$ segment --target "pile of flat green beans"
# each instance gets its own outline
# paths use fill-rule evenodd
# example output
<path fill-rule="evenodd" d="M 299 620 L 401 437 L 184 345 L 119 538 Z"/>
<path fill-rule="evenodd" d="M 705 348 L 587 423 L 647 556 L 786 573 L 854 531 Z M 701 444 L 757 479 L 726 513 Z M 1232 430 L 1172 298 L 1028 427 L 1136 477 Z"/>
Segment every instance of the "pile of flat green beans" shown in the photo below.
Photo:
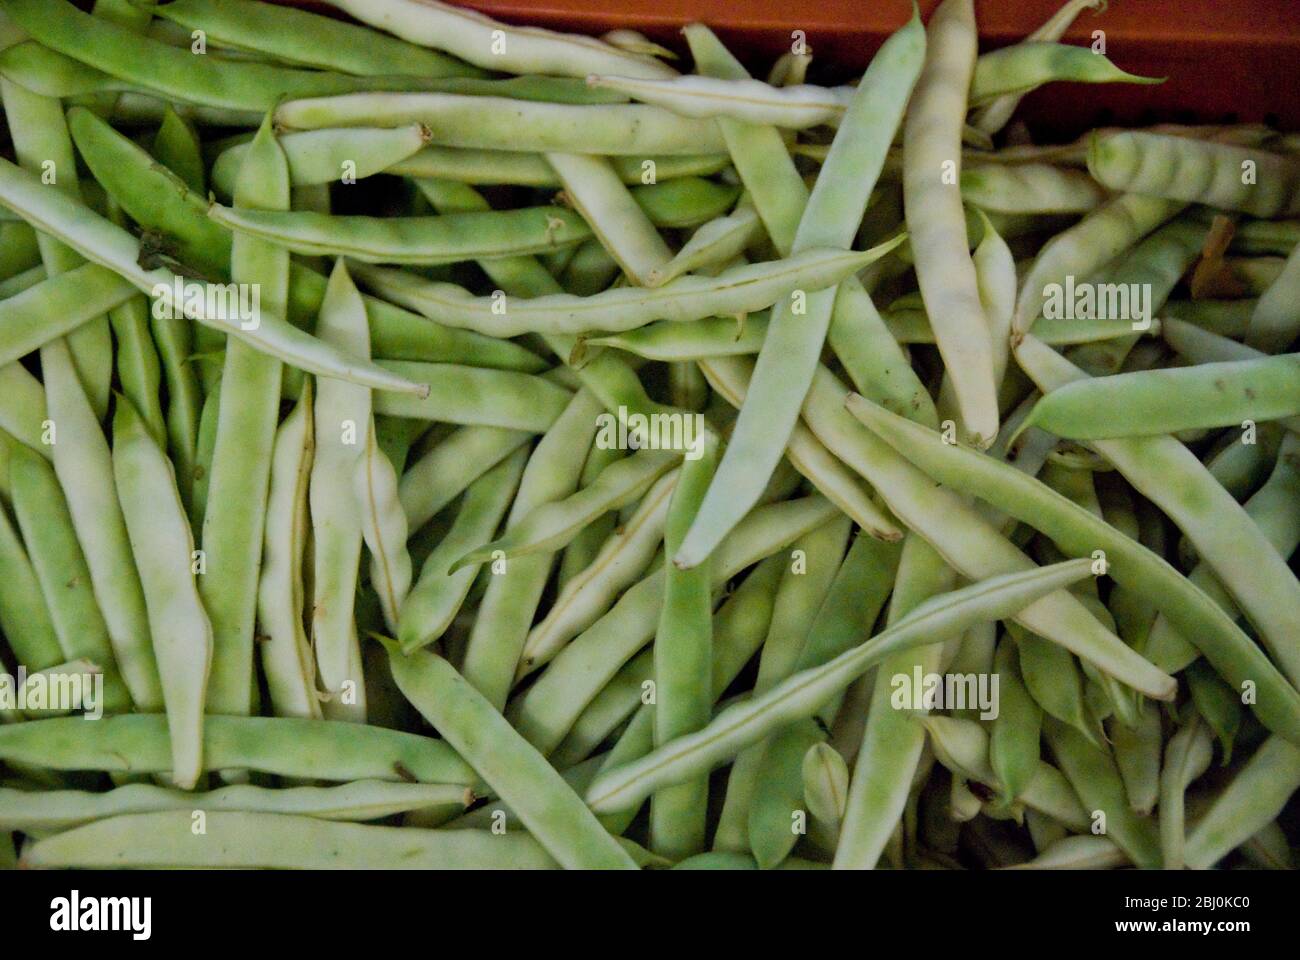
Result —
<path fill-rule="evenodd" d="M 1104 29 L 1100 0 L 1070 0 L 1022 42 L 980 55 L 972 0 L 950 0 L 898 27 L 852 84 L 816 85 L 801 44 L 757 77 L 702 23 L 685 27 L 686 59 L 627 29 L 596 39 L 507 24 L 435 0 L 329 0 L 339 18 L 252 0 L 0 0 L 0 555 L 0 867 L 529 868 L 1289 868 L 1295 864 L 1300 738 L 1300 157 L 1296 136 L 1249 124 L 1092 130 L 1071 144 L 1036 144 L 1014 113 L 1021 96 L 1051 82 L 1159 84 L 1121 69 L 1126 54 L 1060 42 L 1075 20 Z M 86 679 L 95 703 L 18 700 L 17 692 Z"/>

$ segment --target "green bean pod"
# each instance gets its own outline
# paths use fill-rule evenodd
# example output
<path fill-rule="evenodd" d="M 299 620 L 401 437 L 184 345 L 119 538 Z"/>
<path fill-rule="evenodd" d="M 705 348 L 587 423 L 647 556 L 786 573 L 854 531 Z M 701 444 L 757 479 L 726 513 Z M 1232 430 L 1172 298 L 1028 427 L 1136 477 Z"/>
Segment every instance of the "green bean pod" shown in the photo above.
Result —
<path fill-rule="evenodd" d="M 575 869 L 635 868 L 635 864 L 538 751 L 525 741 L 490 703 L 444 659 L 426 651 L 405 656 L 393 645 L 389 652 L 394 677 L 403 693 L 454 748 L 464 755 L 501 799 L 509 805 L 531 833 L 562 866 Z"/>
<path fill-rule="evenodd" d="M 258 623 L 266 641 L 259 646 L 272 709 L 277 716 L 321 718 L 321 705 L 315 689 L 315 661 L 302 621 L 305 602 L 303 567 L 309 527 L 308 493 L 315 443 L 311 386 L 308 380 L 298 403 L 277 429 L 269 478 L 262 561 L 257 590 Z"/>
<path fill-rule="evenodd" d="M 361 780 L 336 786 L 272 788 L 236 784 L 206 793 L 189 793 L 142 783 L 129 784 L 100 794 L 75 790 L 30 792 L 0 787 L 0 823 L 17 830 L 57 831 L 116 816 L 174 810 L 226 812 L 242 812 L 302 815 L 324 820 L 373 820 L 429 806 L 464 807 L 471 795 L 467 788 L 453 784 L 396 783 L 377 780 Z"/>
<path fill-rule="evenodd" d="M 216 222 L 234 231 L 269 240 L 300 254 L 345 256 L 369 263 L 434 264 L 544 252 L 584 240 L 592 234 L 579 215 L 555 206 L 542 206 L 502 212 L 454 214 L 444 216 L 384 218 L 228 208 L 213 203 L 208 214 Z"/>
<path fill-rule="evenodd" d="M 1131 130 L 1105 137 L 1094 137 L 1088 151 L 1088 168 L 1093 177 L 1109 189 L 1163 198 L 1182 203 L 1195 202 L 1226 210 L 1237 210 L 1260 217 L 1294 216 L 1300 212 L 1300 158 L 1288 157 L 1253 148 Z"/>
<path fill-rule="evenodd" d="M 478 543 L 494 534 L 514 498 L 527 458 L 527 451 L 520 447 L 472 483 L 465 494 L 451 528 L 423 564 L 418 580 L 401 605 L 396 634 L 404 652 L 410 653 L 438 640 L 447 630 L 470 590 L 481 567 L 474 565 L 452 571 L 451 566 L 468 545 Z"/>
<path fill-rule="evenodd" d="M 1264 691 L 1254 707 L 1263 724 L 1281 733 L 1295 728 L 1300 716 L 1300 698 L 1258 648 L 1219 607 L 1159 556 L 1031 478 L 986 458 L 979 459 L 946 444 L 936 435 L 887 413 L 858 405 L 855 411 L 870 428 L 896 450 L 914 460 L 929 476 L 986 500 L 1012 516 L 1044 530 L 1057 545 L 1085 556 L 1097 549 L 1104 550 L 1110 575 L 1124 586 L 1152 599 L 1166 616 L 1197 641 L 1215 668 L 1235 686 L 1250 681 Z"/>
<path fill-rule="evenodd" d="M 766 693 L 727 709 L 696 734 L 680 737 L 634 763 L 600 775 L 587 792 L 587 802 L 597 813 L 622 809 L 661 786 L 681 781 L 688 775 L 708 770 L 734 755 L 739 748 L 792 721 L 811 715 L 884 655 L 892 651 L 932 642 L 932 637 L 949 635 L 980 619 L 1003 619 L 1039 597 L 1088 575 L 1086 561 L 1071 561 L 1051 567 L 993 578 L 933 599 L 886 631 L 819 666 L 801 671 Z"/>
<path fill-rule="evenodd" d="M 127 529 L 143 589 L 166 708 L 166 726 L 172 741 L 171 778 L 181 789 L 192 789 L 204 768 L 203 737 L 206 691 L 213 652 L 213 630 L 193 578 L 194 541 L 178 495 L 172 468 L 138 416 L 124 400 L 119 400 L 114 418 L 113 468 Z"/>
<path fill-rule="evenodd" d="M 386 624 L 391 631 L 397 631 L 398 614 L 410 589 L 412 576 L 411 558 L 406 548 L 408 525 L 397 494 L 398 480 L 394 466 L 377 446 L 373 422 L 367 432 L 366 447 L 356 462 L 353 478 L 362 520 L 361 531 L 371 556 L 370 578 L 371 586 L 378 593 Z"/>
<path fill-rule="evenodd" d="M 419 124 L 395 128 L 346 128 L 290 133 L 279 140 L 288 164 L 290 180 L 294 187 L 343 181 L 349 183 L 380 173 L 412 156 L 424 146 L 428 139 L 427 131 Z M 227 197 L 233 193 L 237 173 L 250 146 L 241 142 L 222 152 L 212 164 L 212 181 L 215 189 Z"/>
<path fill-rule="evenodd" d="M 30 845 L 23 853 L 23 865 L 33 868 L 177 867 L 303 869 L 381 869 L 396 866 L 412 869 L 553 869 L 556 864 L 543 848 L 528 835 L 499 836 L 480 830 L 422 830 L 325 821 L 309 816 L 240 812 L 209 812 L 204 820 L 205 832 L 195 833 L 190 810 L 117 816 L 78 827 Z"/>
<path fill-rule="evenodd" d="M 971 105 L 982 106 L 1000 97 L 1023 94 L 1047 83 L 1057 82 L 1159 84 L 1166 78 L 1150 78 L 1133 75 L 1118 68 L 1107 58 L 1090 47 L 1038 41 L 1027 41 L 983 54 L 976 62 L 969 95 Z"/>

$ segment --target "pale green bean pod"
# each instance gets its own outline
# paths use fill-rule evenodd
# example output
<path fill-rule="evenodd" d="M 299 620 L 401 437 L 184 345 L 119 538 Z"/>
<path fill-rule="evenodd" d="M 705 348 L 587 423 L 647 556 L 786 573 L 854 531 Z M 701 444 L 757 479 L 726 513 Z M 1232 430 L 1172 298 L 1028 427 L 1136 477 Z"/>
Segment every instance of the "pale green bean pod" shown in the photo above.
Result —
<path fill-rule="evenodd" d="M 114 418 L 113 468 L 125 522 L 142 585 L 166 709 L 166 726 L 172 742 L 170 769 L 172 781 L 183 789 L 192 789 L 205 768 L 203 751 L 206 693 L 213 653 L 213 629 L 194 580 L 194 540 L 179 497 L 171 464 L 128 403 L 119 399 Z"/>

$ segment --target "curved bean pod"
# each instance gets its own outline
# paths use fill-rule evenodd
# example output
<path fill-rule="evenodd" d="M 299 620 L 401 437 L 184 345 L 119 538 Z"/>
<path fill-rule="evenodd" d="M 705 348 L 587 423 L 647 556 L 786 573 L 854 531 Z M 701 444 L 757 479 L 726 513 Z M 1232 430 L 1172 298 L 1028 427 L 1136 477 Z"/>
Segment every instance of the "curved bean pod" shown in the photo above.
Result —
<path fill-rule="evenodd" d="M 1294 642 L 1300 634 L 1300 582 L 1236 501 L 1213 480 L 1192 453 L 1172 436 L 1092 441 L 1092 445 L 1138 489 L 1178 524 L 1223 581 L 1259 632 L 1265 646 L 1294 683 L 1300 678 L 1300 646 Z M 1070 362 L 1028 336 L 1016 348 L 1017 359 L 1045 392 L 1088 376 Z"/>
<path fill-rule="evenodd" d="M 637 500 L 664 474 L 678 465 L 680 458 L 676 453 L 656 450 L 641 450 L 610 465 L 591 483 L 566 498 L 540 504 L 512 524 L 505 536 L 469 551 L 454 562 L 448 572 L 453 573 L 465 566 L 479 564 L 500 553 L 507 558 L 558 550 L 589 522 L 605 512 L 618 509 Z M 707 446 L 707 438 L 701 436 L 701 446 Z"/>
<path fill-rule="evenodd" d="M 437 640 L 445 633 L 468 594 L 480 569 L 477 565 L 452 571 L 451 564 L 468 546 L 481 542 L 494 534 L 514 498 L 527 458 L 527 450 L 517 449 L 501 462 L 474 481 L 467 490 L 451 528 L 425 560 L 418 580 L 401 605 L 396 633 L 403 651 L 409 653 Z"/>
<path fill-rule="evenodd" d="M 1188 835 L 1185 850 L 1186 865 L 1192 869 L 1208 869 L 1265 825 L 1277 817 L 1290 797 L 1300 786 L 1300 747 L 1278 736 L 1273 736 L 1263 743 Z"/>
<path fill-rule="evenodd" d="M 1027 41 L 983 54 L 976 62 L 969 95 L 970 103 L 978 107 L 1004 96 L 1024 94 L 1047 83 L 1057 82 L 1159 84 L 1166 79 L 1136 76 L 1119 69 L 1108 58 L 1089 47 L 1039 41 Z"/>
<path fill-rule="evenodd" d="M 676 71 L 649 56 L 632 53 L 592 37 L 502 23 L 475 11 L 430 0 L 328 0 L 333 5 L 364 23 L 379 25 L 403 39 L 422 46 L 448 50 L 467 61 L 489 70 L 504 70 L 515 73 L 540 73 L 583 77 L 594 72 L 609 72 L 640 77 L 670 77 Z"/>
<path fill-rule="evenodd" d="M 853 414 L 902 455 L 908 457 L 934 479 L 981 498 L 1018 519 L 1042 529 L 1062 548 L 1088 555 L 1097 548 L 1105 551 L 1110 575 L 1127 588 L 1152 599 L 1188 637 L 1195 637 L 1211 664 L 1235 686 L 1249 681 L 1262 691 L 1255 709 L 1263 724 L 1280 733 L 1300 729 L 1300 697 L 1249 638 L 1212 601 L 1160 557 L 1087 511 L 1017 470 L 942 443 L 940 436 L 868 404 L 853 404 Z"/>
<path fill-rule="evenodd" d="M 155 14 L 185 28 L 187 32 L 200 29 L 215 43 L 241 50 L 255 51 L 272 56 L 275 60 L 365 76 L 403 74 L 424 77 L 482 76 L 481 72 L 443 53 L 397 39 L 390 35 L 300 9 L 243 0 L 178 0 L 152 8 Z"/>
<path fill-rule="evenodd" d="M 531 435 L 525 432 L 494 427 L 462 427 L 406 469 L 399 483 L 399 498 L 412 531 L 418 530 L 470 485 L 473 481 L 531 439 Z"/>
<path fill-rule="evenodd" d="M 1237 210 L 1265 218 L 1300 215 L 1300 158 L 1283 156 L 1259 149 L 1130 130 L 1102 138 L 1095 136 L 1088 150 L 1088 168 L 1093 177 L 1111 190 L 1142 194 L 1185 203 L 1194 202 L 1226 210 Z"/>
<path fill-rule="evenodd" d="M 815 249 L 781 260 L 737 267 L 714 277 L 686 276 L 652 290 L 631 287 L 615 288 L 587 297 L 559 294 L 522 298 L 475 297 L 459 285 L 427 281 L 404 271 L 357 265 L 354 272 L 369 287 L 381 295 L 449 325 L 471 329 L 497 337 L 511 337 L 527 332 L 579 334 L 593 330 L 624 331 L 661 319 L 684 321 L 710 316 L 740 314 L 768 307 L 794 289 L 821 290 L 879 258 L 902 239 L 897 239 L 867 252 Z"/>
<path fill-rule="evenodd" d="M 522 651 L 516 677 L 517 681 L 550 661 L 564 645 L 595 623 L 610 607 L 622 592 L 644 574 L 661 541 L 670 497 L 679 473 L 673 471 L 656 482 L 644 496 L 632 516 L 602 547 L 592 562 L 561 589 L 548 613 L 530 631 Z"/>
<path fill-rule="evenodd" d="M 131 235 L 60 192 L 45 189 L 35 177 L 7 161 L 0 161 L 0 199 L 46 232 L 61 239 L 91 261 L 112 269 L 147 293 L 173 290 L 184 281 L 166 268 L 145 269 L 138 265 L 138 243 Z M 187 297 L 172 305 L 190 318 L 247 341 L 252 346 L 309 372 L 352 380 L 377 389 L 387 389 L 424 395 L 426 387 L 400 379 L 366 362 L 358 362 L 296 328 L 268 311 L 262 311 L 257 329 L 245 330 L 240 322 L 224 317 Z"/>
<path fill-rule="evenodd" d="M 1296 307 L 1297 297 L 1300 293 L 1300 244 L 1296 244 L 1291 251 L 1281 272 L 1259 298 L 1251 315 L 1244 341 L 1250 346 L 1269 352 L 1287 349 L 1300 333 L 1300 308 Z"/>
<path fill-rule="evenodd" d="M 896 625 L 822 665 L 801 671 L 768 691 L 723 711 L 699 732 L 679 738 L 656 749 L 638 761 L 601 774 L 587 791 L 587 803 L 598 813 L 624 809 L 664 785 L 680 782 L 690 775 L 709 770 L 734 755 L 740 749 L 788 723 L 812 715 L 832 697 L 889 653 L 932 642 L 934 636 L 948 636 L 979 620 L 995 620 L 1009 617 L 1036 599 L 1089 576 L 1088 562 L 1077 560 L 1039 569 L 990 578 L 925 602 Z"/>
<path fill-rule="evenodd" d="M 366 216 L 341 216 L 311 212 L 238 209 L 211 204 L 208 214 L 215 222 L 235 231 L 276 243 L 300 254 L 345 256 L 369 263 L 434 264 L 545 252 L 585 240 L 592 234 L 580 215 L 553 205 L 512 210 L 427 217 L 382 218 Z"/>

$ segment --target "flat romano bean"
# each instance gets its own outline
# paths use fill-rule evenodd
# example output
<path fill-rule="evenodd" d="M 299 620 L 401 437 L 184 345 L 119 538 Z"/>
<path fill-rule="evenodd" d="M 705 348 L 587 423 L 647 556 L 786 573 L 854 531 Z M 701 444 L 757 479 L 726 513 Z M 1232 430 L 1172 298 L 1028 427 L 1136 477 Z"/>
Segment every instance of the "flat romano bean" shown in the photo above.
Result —
<path fill-rule="evenodd" d="M 580 342 L 586 345 L 614 347 L 646 358 L 665 362 L 698 361 L 720 356 L 757 354 L 766 335 L 769 319 L 767 310 L 746 316 L 742 322 L 727 317 L 707 317 L 685 324 L 668 321 L 655 322 L 623 332 L 583 338 Z"/>
<path fill-rule="evenodd" d="M 91 263 L 84 264 L 40 282 L 10 298 L 0 301 L 0 364 L 16 360 L 76 329 L 124 303 L 136 294 L 135 286 L 107 268 Z"/>
<path fill-rule="evenodd" d="M 649 270 L 664 265 L 671 257 L 671 250 L 607 161 L 602 158 L 582 154 L 546 153 L 547 161 L 559 175 L 565 187 L 564 197 L 581 215 L 604 247 L 633 282 L 642 285 Z"/>
<path fill-rule="evenodd" d="M 126 526 L 144 594 L 166 710 L 166 727 L 172 743 L 169 769 L 175 785 L 192 790 L 203 770 L 204 709 L 213 651 L 213 628 L 199 596 L 193 573 L 194 540 L 180 500 L 171 466 L 139 417 L 124 400 L 119 400 L 114 417 L 113 469 Z"/>
<path fill-rule="evenodd" d="M 1070 561 L 1056 566 L 991 578 L 924 603 L 892 628 L 820 665 L 801 671 L 768 691 L 723 712 L 696 734 L 680 737 L 631 764 L 601 774 L 588 790 L 587 802 L 598 813 L 626 808 L 662 785 L 675 783 L 694 773 L 705 771 L 734 755 L 738 749 L 789 722 L 809 716 L 881 658 L 892 651 L 933 642 L 932 637 L 948 635 L 979 619 L 1002 619 L 1052 591 L 1089 575 L 1087 561 Z"/>
<path fill-rule="evenodd" d="M 1030 42 L 1050 42 L 1059 40 L 1081 12 L 1087 8 L 1097 10 L 1105 8 L 1106 0 L 1067 0 L 1056 13 L 1025 38 Z M 1000 131 L 1011 118 L 1021 99 L 1020 94 L 1008 94 L 997 98 L 975 111 L 970 121 L 972 126 L 991 136 Z"/>
<path fill-rule="evenodd" d="M 722 215 L 731 209 L 741 192 L 740 187 L 730 184 L 722 184 L 696 176 L 683 176 L 658 182 L 632 187 L 631 193 L 638 206 L 655 227 L 663 229 L 682 229 L 695 227 Z"/>
<path fill-rule="evenodd" d="M 1280 555 L 1289 557 L 1300 543 L 1300 511 L 1296 505 L 1296 497 L 1300 492 L 1300 436 L 1289 431 L 1282 441 L 1274 467 L 1265 483 L 1243 503 L 1245 512 Z M 1189 642 L 1185 627 L 1177 627 L 1163 612 L 1152 624 L 1146 650 L 1152 660 L 1166 669 L 1180 670 L 1198 657 L 1198 649 Z M 1197 586 L 1231 617 L 1237 618 L 1239 611 L 1231 595 L 1207 565 L 1198 563 L 1188 575 L 1188 580 Z"/>
<path fill-rule="evenodd" d="M 883 411 L 858 404 L 854 413 L 893 448 L 914 461 L 932 478 L 992 503 L 1014 517 L 1042 529 L 1061 548 L 1088 555 L 1095 549 L 1104 550 L 1109 574 L 1122 585 L 1152 599 L 1164 614 L 1190 637 L 1195 637 L 1210 662 L 1234 687 L 1250 681 L 1264 692 L 1254 708 L 1263 723 L 1281 734 L 1296 729 L 1300 713 L 1300 698 L 1252 641 L 1213 602 L 1159 556 L 1040 483 L 1018 471 L 942 443 L 941 437 Z"/>
<path fill-rule="evenodd" d="M 30 450 L 16 445 L 10 448 L 9 479 L 13 513 L 24 541 L 62 653 L 61 660 L 87 659 L 101 668 L 106 679 L 102 707 L 111 713 L 129 709 L 131 697 L 115 664 L 110 635 L 94 595 L 90 573 L 83 551 L 78 541 L 71 512 L 53 466 Z"/>
<path fill-rule="evenodd" d="M 710 316 L 742 314 L 768 307 L 795 290 L 821 290 L 874 261 L 901 241 L 896 240 L 865 252 L 814 248 L 783 260 L 736 267 L 714 277 L 686 276 L 651 290 L 631 287 L 615 288 L 590 296 L 556 294 L 526 298 L 476 297 L 458 285 L 428 281 L 408 272 L 357 264 L 354 272 L 366 285 L 379 294 L 444 323 L 500 337 L 516 336 L 522 333 L 580 334 L 595 330 L 626 331 L 656 320 L 688 321 Z"/>
<path fill-rule="evenodd" d="M 1039 41 L 1027 41 L 983 54 L 976 62 L 969 95 L 971 105 L 981 106 L 1001 97 L 1026 93 L 1046 83 L 1059 82 L 1161 84 L 1165 78 L 1140 77 L 1119 69 L 1105 56 L 1088 46 L 1079 46 Z"/>
<path fill-rule="evenodd" d="M 750 124 L 724 117 L 716 121 L 740 179 L 749 191 L 762 221 L 777 250 L 783 255 L 789 254 L 809 193 L 778 130 L 771 126 Z M 707 77 L 742 81 L 750 79 L 749 74 L 706 25 L 695 22 L 682 29 L 699 73 Z"/>
<path fill-rule="evenodd" d="M 860 482 L 802 423 L 796 422 L 788 439 L 785 454 L 792 466 L 811 481 L 818 490 L 861 526 L 870 535 L 883 540 L 900 539 L 901 532 L 893 521 L 870 498 Z M 713 389 L 739 410 L 745 400 L 748 384 L 731 374 L 728 369 L 711 361 L 700 360 L 700 366 Z"/>
<path fill-rule="evenodd" d="M 175 810 L 180 811 L 248 812 L 304 815 L 323 820 L 372 820 L 431 806 L 464 807 L 472 796 L 467 788 L 454 784 L 395 783 L 378 780 L 361 780 L 336 786 L 272 788 L 236 784 L 209 792 L 190 793 L 141 783 L 129 784 L 100 794 L 75 790 L 31 792 L 0 787 L 0 823 L 14 830 L 35 831 L 63 830 L 114 816 Z"/>
<path fill-rule="evenodd" d="M 360 779 L 474 785 L 475 774 L 444 741 L 385 728 L 325 720 L 210 715 L 204 719 L 202 756 L 205 771 L 249 769 L 291 778 L 348 782 Z M 108 717 L 90 724 L 78 716 L 0 726 L 0 757 L 12 761 L 54 770 L 90 770 L 131 773 L 164 773 L 173 770 L 166 717 L 158 713 Z"/>
<path fill-rule="evenodd" d="M 427 143 L 428 133 L 419 123 L 391 129 L 358 127 L 321 130 L 286 134 L 279 142 L 288 163 L 290 181 L 295 186 L 330 183 L 337 181 L 351 182 L 380 173 L 412 156 Z M 250 148 L 245 142 L 223 151 L 212 164 L 212 181 L 215 189 L 227 197 L 233 193 L 237 172 Z"/>
<path fill-rule="evenodd" d="M 1131 130 L 1091 141 L 1087 165 L 1092 176 L 1109 189 L 1185 203 L 1194 202 L 1226 210 L 1236 210 L 1260 217 L 1294 216 L 1300 212 L 1300 158 L 1282 156 L 1265 150 Z M 1256 172 L 1248 183 L 1242 173 L 1248 166 Z"/>
<path fill-rule="evenodd" d="M 527 458 L 527 450 L 518 448 L 501 462 L 474 481 L 465 493 L 452 526 L 423 564 L 418 581 L 401 606 L 396 635 L 404 651 L 409 653 L 438 640 L 448 629 L 470 590 L 480 567 L 476 565 L 452 571 L 452 563 L 472 544 L 480 543 L 494 534 L 514 498 Z"/>
<path fill-rule="evenodd" d="M 90 823 L 33 843 L 24 850 L 22 864 L 31 868 L 178 867 L 304 869 L 380 869 L 398 866 L 409 869 L 553 869 L 557 864 L 535 840 L 524 834 L 501 836 L 478 830 L 427 830 L 344 823 L 276 813 L 209 812 L 204 834 L 194 834 L 190 810 L 124 815 Z"/>
<path fill-rule="evenodd" d="M 494 427 L 462 427 L 436 445 L 406 469 L 399 483 L 399 497 L 412 531 L 417 531 L 468 487 L 473 481 L 531 439 L 527 432 Z"/>
<path fill-rule="evenodd" d="M 360 93 L 286 100 L 275 111 L 276 123 L 288 129 L 312 129 L 341 126 L 397 126 L 420 122 L 429 129 L 433 145 L 493 150 L 576 152 L 583 150 L 604 155 L 639 157 L 651 155 L 692 155 L 722 151 L 724 144 L 716 122 L 684 119 L 657 107 L 634 104 L 566 104 L 523 101 L 494 96 L 475 96 L 447 93 Z"/>
<path fill-rule="evenodd" d="M 635 868 L 634 862 L 540 753 L 512 728 L 498 710 L 444 659 L 425 651 L 406 656 L 394 646 L 390 650 L 390 663 L 399 688 L 429 722 L 462 754 L 497 795 L 512 808 L 532 836 L 564 867 L 576 869 Z"/>
<path fill-rule="evenodd" d="M 762 235 L 762 225 L 752 199 L 745 193 L 731 213 L 703 223 L 667 264 L 650 271 L 646 279 L 649 286 L 660 286 L 682 275 L 729 262 Z"/>

